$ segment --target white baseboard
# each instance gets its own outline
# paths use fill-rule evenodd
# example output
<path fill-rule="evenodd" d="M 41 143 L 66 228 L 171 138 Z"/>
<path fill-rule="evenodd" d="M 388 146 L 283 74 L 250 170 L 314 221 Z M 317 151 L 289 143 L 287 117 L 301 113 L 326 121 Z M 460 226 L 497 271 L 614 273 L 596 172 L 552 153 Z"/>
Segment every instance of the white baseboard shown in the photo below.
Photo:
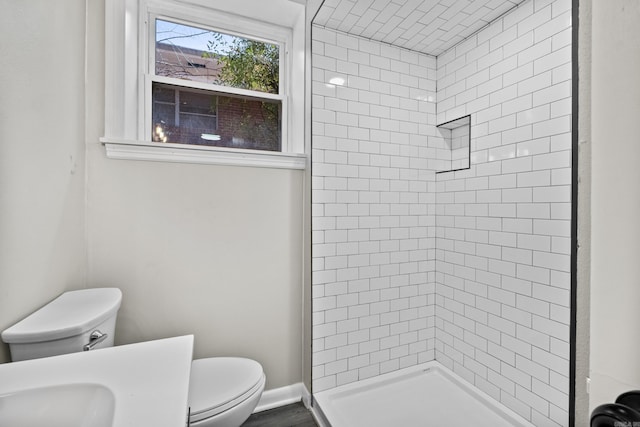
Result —
<path fill-rule="evenodd" d="M 263 411 L 287 405 L 293 403 L 303 401 L 306 407 L 310 399 L 310 395 L 303 383 L 297 383 L 291 385 L 264 391 L 254 411 L 254 413 Z"/>
<path fill-rule="evenodd" d="M 302 387 L 302 401 L 305 406 L 305 407 L 309 408 L 311 405 L 311 395 L 304 384 L 300 383 Z"/>

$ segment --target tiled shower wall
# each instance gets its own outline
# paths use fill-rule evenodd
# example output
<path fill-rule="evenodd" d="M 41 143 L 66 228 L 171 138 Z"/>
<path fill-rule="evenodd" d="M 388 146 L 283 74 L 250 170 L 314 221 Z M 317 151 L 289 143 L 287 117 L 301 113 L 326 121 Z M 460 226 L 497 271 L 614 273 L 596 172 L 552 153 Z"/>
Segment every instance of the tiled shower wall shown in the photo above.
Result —
<path fill-rule="evenodd" d="M 571 0 L 529 0 L 438 58 L 438 123 L 470 114 L 472 139 L 471 168 L 465 171 L 437 175 L 436 308 L 436 359 L 537 426 L 568 425 L 570 289 L 571 134 Z"/>
<path fill-rule="evenodd" d="M 435 212 L 435 191 L 434 156 L 426 145 L 427 135 L 435 135 L 435 89 L 436 59 L 432 57 L 319 27 L 313 27 L 313 75 L 312 251 L 313 259 L 313 391 L 315 392 L 434 359 L 435 341 L 434 314 Z M 433 144 L 443 143 L 434 137 Z"/>
<path fill-rule="evenodd" d="M 457 46 L 435 58 L 318 27 L 313 28 L 313 290 L 313 393 L 434 358 L 537 426 L 568 425 L 571 171 L 571 0 L 528 0 Z M 443 140 L 434 125 L 471 114 L 471 167 L 467 170 L 436 174 L 442 167 Z M 437 116 L 434 99 L 437 81 Z"/>

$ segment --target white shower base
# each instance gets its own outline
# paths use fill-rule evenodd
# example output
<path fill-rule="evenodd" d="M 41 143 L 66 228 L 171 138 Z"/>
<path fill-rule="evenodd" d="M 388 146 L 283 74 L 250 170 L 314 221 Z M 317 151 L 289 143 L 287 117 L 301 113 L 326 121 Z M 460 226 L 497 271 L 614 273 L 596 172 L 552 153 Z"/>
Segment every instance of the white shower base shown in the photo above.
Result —
<path fill-rule="evenodd" d="M 529 422 L 463 380 L 435 361 L 317 393 L 313 395 L 320 413 L 332 427 L 387 427 L 392 426 L 413 427 L 469 426 L 480 427 L 512 427 L 516 426 L 533 427 Z"/>

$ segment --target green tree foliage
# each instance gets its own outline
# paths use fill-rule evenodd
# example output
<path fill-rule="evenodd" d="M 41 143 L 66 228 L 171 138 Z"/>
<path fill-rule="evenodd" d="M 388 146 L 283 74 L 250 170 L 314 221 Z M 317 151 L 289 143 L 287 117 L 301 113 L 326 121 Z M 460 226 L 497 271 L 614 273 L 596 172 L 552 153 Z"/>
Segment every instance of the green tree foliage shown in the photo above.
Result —
<path fill-rule="evenodd" d="M 279 94 L 279 49 L 278 45 L 216 33 L 212 33 L 213 39 L 208 42 L 208 52 L 203 53 L 204 57 L 214 58 L 220 66 L 216 80 L 216 84 L 275 94 Z M 257 100 L 243 99 L 242 116 L 234 126 L 234 136 L 245 139 L 250 145 L 258 145 L 263 149 L 280 151 L 280 103 L 262 102 L 259 117 L 256 117 L 256 109 L 249 106 Z M 218 103 L 228 103 L 233 102 L 230 98 L 222 98 Z"/>
<path fill-rule="evenodd" d="M 203 54 L 208 57 L 215 58 L 221 66 L 217 84 L 258 91 L 277 94 L 279 89 L 279 46 L 272 44 L 236 37 L 231 37 L 218 33 L 213 33 L 214 40 L 209 41 L 208 46 L 209 52 Z"/>

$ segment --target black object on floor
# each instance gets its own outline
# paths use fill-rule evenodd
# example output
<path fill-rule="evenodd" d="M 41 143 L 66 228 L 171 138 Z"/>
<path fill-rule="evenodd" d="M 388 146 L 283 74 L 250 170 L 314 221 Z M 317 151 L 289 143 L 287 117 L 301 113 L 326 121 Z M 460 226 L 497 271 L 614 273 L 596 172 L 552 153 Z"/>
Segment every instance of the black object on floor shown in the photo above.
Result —
<path fill-rule="evenodd" d="M 292 404 L 254 414 L 253 413 L 241 427 L 318 427 L 310 411 L 300 402 Z"/>
<path fill-rule="evenodd" d="M 616 427 L 640 425 L 640 412 L 637 410 L 640 409 L 640 391 L 636 390 L 621 394 L 617 399 L 615 403 L 602 404 L 594 409 L 591 415 L 590 427 Z"/>
<path fill-rule="evenodd" d="M 622 394 L 616 399 L 615 403 L 624 405 L 629 407 L 635 410 L 640 412 L 640 391 L 634 390 Z"/>
<path fill-rule="evenodd" d="M 635 425 L 640 422 L 640 413 L 624 405 L 614 403 L 612 404 L 604 404 L 595 408 L 591 415 L 591 427 L 623 427 Z"/>

